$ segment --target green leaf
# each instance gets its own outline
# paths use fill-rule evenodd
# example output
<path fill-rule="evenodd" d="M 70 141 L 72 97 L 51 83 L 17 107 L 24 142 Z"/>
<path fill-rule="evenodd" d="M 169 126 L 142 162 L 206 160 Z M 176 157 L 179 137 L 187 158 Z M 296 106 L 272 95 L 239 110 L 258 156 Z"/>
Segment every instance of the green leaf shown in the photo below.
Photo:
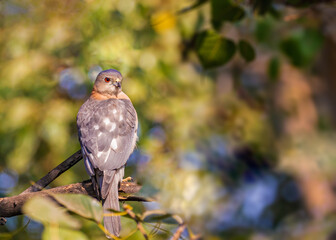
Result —
<path fill-rule="evenodd" d="M 283 40 L 280 47 L 283 52 L 290 60 L 293 65 L 298 66 L 304 66 L 306 61 L 304 55 L 303 51 L 300 45 L 301 45 L 300 40 L 295 38 L 288 38 L 284 40 Z"/>
<path fill-rule="evenodd" d="M 270 60 L 268 64 L 268 75 L 271 80 L 276 80 L 278 78 L 280 70 L 280 62 L 278 58 L 275 57 L 271 59 Z"/>
<path fill-rule="evenodd" d="M 50 226 L 51 227 L 46 227 L 42 235 L 42 240 L 48 240 L 52 239 L 63 240 L 88 240 L 88 238 L 86 235 L 79 231 L 70 229 L 54 227 Z"/>
<path fill-rule="evenodd" d="M 13 237 L 11 233 L 0 233 L 0 239 L 4 240 L 8 240 L 13 239 Z"/>
<path fill-rule="evenodd" d="M 232 22 L 236 22 L 244 18 L 245 14 L 245 13 L 244 9 L 240 7 L 240 6 L 233 3 L 229 0 L 211 0 L 211 11 L 212 23 L 215 29 L 219 28 L 223 22 L 227 21 Z"/>
<path fill-rule="evenodd" d="M 44 197 L 35 197 L 26 202 L 26 203 L 23 207 L 23 212 L 31 218 L 44 224 L 58 225 L 66 227 L 79 228 L 81 224 L 77 220 L 69 215 L 64 208 L 58 206 L 56 203 L 49 199 Z"/>
<path fill-rule="evenodd" d="M 261 18 L 257 20 L 257 22 L 254 34 L 259 43 L 260 42 L 268 44 L 271 42 L 274 36 L 275 23 L 273 19 L 269 17 L 265 16 L 264 18 Z"/>
<path fill-rule="evenodd" d="M 292 64 L 299 67 L 303 67 L 307 66 L 312 63 L 316 54 L 320 49 L 322 45 L 323 38 L 320 32 L 312 29 L 308 29 L 304 30 L 294 31 L 291 35 L 282 41 L 280 47 L 283 52 L 290 60 Z"/>
<path fill-rule="evenodd" d="M 200 33 L 196 41 L 196 52 L 204 68 L 208 68 L 217 67 L 222 65 L 228 62 L 233 56 L 236 50 L 235 43 L 228 39 L 222 37 L 218 34 L 214 32 L 209 31 L 205 31 Z"/>
<path fill-rule="evenodd" d="M 248 42 L 244 40 L 240 40 L 238 45 L 241 56 L 248 62 L 249 62 L 255 59 L 255 54 L 256 56 L 254 49 L 249 42 Z"/>
<path fill-rule="evenodd" d="M 176 215 L 171 214 L 163 211 L 161 210 L 155 210 L 151 211 L 147 211 L 143 213 L 142 217 L 142 221 L 147 222 L 161 222 L 169 224 L 182 224 L 183 222 L 183 220 L 179 217 Z"/>
<path fill-rule="evenodd" d="M 57 201 L 63 205 L 68 209 L 73 212 L 79 215 L 89 219 L 92 219 L 98 223 L 102 221 L 103 215 L 103 209 L 100 203 L 95 199 L 86 195 L 80 194 L 54 194 L 53 196 Z"/>

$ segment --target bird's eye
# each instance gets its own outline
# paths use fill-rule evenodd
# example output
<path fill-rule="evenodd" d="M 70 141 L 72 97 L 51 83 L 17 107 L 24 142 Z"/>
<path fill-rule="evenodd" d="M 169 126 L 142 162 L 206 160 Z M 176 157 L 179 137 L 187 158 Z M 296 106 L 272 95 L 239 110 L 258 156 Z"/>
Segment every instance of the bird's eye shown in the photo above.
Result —
<path fill-rule="evenodd" d="M 111 79 L 106 77 L 105 79 L 104 79 L 106 83 L 110 82 L 111 80 Z"/>

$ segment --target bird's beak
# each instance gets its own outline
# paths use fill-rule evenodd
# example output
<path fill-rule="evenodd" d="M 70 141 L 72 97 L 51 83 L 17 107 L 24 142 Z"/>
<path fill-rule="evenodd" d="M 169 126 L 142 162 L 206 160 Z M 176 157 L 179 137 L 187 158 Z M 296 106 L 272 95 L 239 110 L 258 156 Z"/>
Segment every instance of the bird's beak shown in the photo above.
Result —
<path fill-rule="evenodd" d="M 119 79 L 117 79 L 115 83 L 113 83 L 114 86 L 118 88 L 121 88 L 121 80 Z"/>

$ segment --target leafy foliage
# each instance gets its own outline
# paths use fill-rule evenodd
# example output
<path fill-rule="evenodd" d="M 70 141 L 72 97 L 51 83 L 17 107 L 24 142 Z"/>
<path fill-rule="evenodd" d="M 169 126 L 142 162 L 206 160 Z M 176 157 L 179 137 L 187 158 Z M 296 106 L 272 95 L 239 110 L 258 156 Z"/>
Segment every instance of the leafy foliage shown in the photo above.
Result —
<path fill-rule="evenodd" d="M 97 222 L 98 223 L 102 221 L 103 217 L 103 210 L 101 205 L 97 200 L 85 195 L 77 194 L 54 194 L 53 196 L 59 203 L 63 205 L 69 210 L 77 214 L 86 218 L 91 219 Z"/>
<path fill-rule="evenodd" d="M 75 119 L 78 109 L 90 92 L 97 72 L 109 68 L 117 68 L 124 76 L 123 89 L 132 100 L 137 110 L 140 123 L 138 147 L 128 162 L 125 175 L 133 177 L 143 184 L 142 194 L 157 198 L 157 203 L 133 203 L 119 212 L 110 212 L 122 216 L 122 238 L 143 239 L 145 235 L 158 239 L 167 239 L 180 230 L 184 239 L 197 238 L 196 232 L 206 239 L 253 239 L 262 237 L 294 239 L 303 238 L 326 239 L 332 236 L 334 198 L 330 191 L 336 170 L 335 164 L 334 131 L 335 126 L 332 91 L 334 56 L 332 47 L 320 50 L 334 44 L 333 7 L 328 5 L 309 8 L 318 1 L 274 1 L 270 0 L 236 1 L 231 0 L 157 1 L 112 0 L 108 1 L 63 1 L 49 0 L 44 2 L 8 0 L 0 2 L 0 122 L 0 195 L 5 196 L 19 193 L 79 148 Z M 66 208 L 61 208 L 52 201 L 34 200 L 26 206 L 26 215 L 45 225 L 45 232 L 35 221 L 19 232 L 25 223 L 23 217 L 9 219 L 9 225 L 0 228 L 0 238 L 33 239 L 56 237 L 60 239 L 105 239 L 104 230 L 101 224 L 101 208 L 95 200 L 81 196 L 54 196 Z M 83 166 L 79 164 L 57 179 L 51 187 L 81 181 L 88 177 Z M 323 131 L 316 126 L 323 126 Z"/>
<path fill-rule="evenodd" d="M 255 52 L 253 48 L 250 44 L 250 43 L 244 40 L 240 40 L 238 44 L 239 50 L 242 57 L 248 62 L 253 61 L 255 58 Z"/>
<path fill-rule="evenodd" d="M 215 29 L 219 29 L 221 27 L 222 23 L 226 21 L 233 22 L 239 21 L 243 19 L 245 15 L 243 8 L 238 5 L 234 4 L 231 0 L 211 0 L 211 11 L 212 23 Z"/>
<path fill-rule="evenodd" d="M 196 44 L 196 48 L 197 54 L 202 64 L 205 68 L 217 67 L 226 63 L 232 58 L 235 52 L 235 46 L 234 42 L 228 39 L 222 37 L 214 32 L 206 31 L 199 34 Z"/>
<path fill-rule="evenodd" d="M 281 43 L 281 48 L 284 53 L 288 56 L 291 61 L 293 65 L 300 67 L 306 66 L 311 63 L 315 56 L 317 52 L 320 48 L 322 43 L 322 36 L 316 31 L 308 29 L 304 31 L 293 32 L 288 38 L 284 39 Z"/>
<path fill-rule="evenodd" d="M 39 221 L 43 223 L 48 226 L 49 225 L 56 227 L 56 226 L 67 227 L 75 228 L 76 229 L 80 227 L 80 223 L 74 218 L 67 214 L 65 210 L 60 207 L 53 201 L 47 198 L 39 197 L 35 197 L 30 200 L 24 205 L 23 212 L 34 220 Z M 40 211 L 36 211 L 37 208 Z"/>
<path fill-rule="evenodd" d="M 141 217 L 144 222 L 156 222 L 174 224 L 183 224 L 183 220 L 179 217 L 176 215 L 170 214 L 161 210 L 154 210 L 150 211 L 146 211 Z"/>
<path fill-rule="evenodd" d="M 88 240 L 88 237 L 83 234 L 82 232 L 70 229 L 64 228 L 60 228 L 52 226 L 46 226 L 46 227 L 43 233 L 42 238 L 44 240 L 52 239 L 63 240 Z"/>
<path fill-rule="evenodd" d="M 119 215 L 130 219 L 136 222 L 136 229 L 130 232 L 133 234 L 137 230 L 141 232 L 146 239 L 148 234 L 141 224 L 149 223 L 153 223 L 183 225 L 184 223 L 182 219 L 176 215 L 170 214 L 161 210 L 159 211 L 147 211 L 142 214 L 137 214 L 132 211 L 134 209 L 129 205 L 125 204 L 123 205 L 124 211 L 119 211 L 111 210 L 111 213 L 103 213 L 103 209 L 100 203 L 91 197 L 80 194 L 53 194 L 52 197 L 65 208 L 58 207 L 55 202 L 54 202 L 48 198 L 36 197 L 29 200 L 24 206 L 24 212 L 31 218 L 44 224 L 45 228 L 42 237 L 44 239 L 50 239 L 54 238 L 59 239 L 77 239 L 81 240 L 88 239 L 86 235 L 76 230 L 80 225 L 78 221 L 67 213 L 67 210 L 77 214 L 82 217 L 92 221 L 106 234 L 115 239 L 119 239 L 107 231 L 102 224 L 103 215 Z M 41 210 L 42 212 L 35 211 L 37 209 Z"/>

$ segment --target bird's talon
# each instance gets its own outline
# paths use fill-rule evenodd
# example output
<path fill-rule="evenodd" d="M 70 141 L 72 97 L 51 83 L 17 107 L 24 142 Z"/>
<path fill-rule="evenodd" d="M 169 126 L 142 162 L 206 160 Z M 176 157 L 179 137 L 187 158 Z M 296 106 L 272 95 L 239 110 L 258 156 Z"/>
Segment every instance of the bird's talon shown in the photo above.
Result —
<path fill-rule="evenodd" d="M 125 178 L 121 181 L 124 182 L 133 182 L 134 181 L 132 177 L 128 177 L 126 178 Z"/>

